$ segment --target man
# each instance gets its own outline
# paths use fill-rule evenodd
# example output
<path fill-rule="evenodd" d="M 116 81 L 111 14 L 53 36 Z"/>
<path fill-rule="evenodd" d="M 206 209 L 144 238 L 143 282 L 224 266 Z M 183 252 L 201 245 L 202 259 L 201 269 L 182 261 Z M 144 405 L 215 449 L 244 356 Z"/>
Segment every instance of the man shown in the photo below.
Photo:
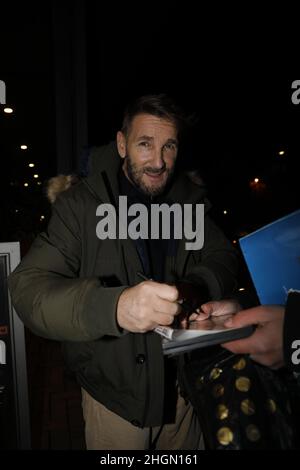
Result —
<path fill-rule="evenodd" d="M 176 360 L 163 358 L 160 336 L 153 331 L 157 325 L 171 325 L 180 311 L 180 295 L 174 283 L 177 278 L 191 281 L 198 291 L 207 292 L 210 299 L 218 300 L 232 292 L 236 284 L 237 257 L 233 248 L 207 214 L 209 207 L 201 188 L 183 175 L 175 175 L 175 165 L 183 119 L 176 105 L 165 94 L 138 98 L 126 109 L 122 130 L 117 133 L 117 144 L 112 143 L 96 151 L 91 159 L 89 176 L 59 196 L 53 207 L 53 214 L 46 232 L 37 237 L 30 251 L 8 280 L 15 308 L 26 325 L 36 334 L 63 342 L 67 364 L 74 371 L 83 390 L 83 408 L 86 427 L 86 440 L 88 449 L 146 449 L 150 447 L 161 449 L 199 449 L 201 436 L 198 422 L 191 407 L 178 392 L 176 376 Z M 204 235 L 206 240 L 202 249 L 187 250 L 185 237 L 178 241 L 175 237 L 152 239 L 96 236 L 100 212 L 116 209 L 113 221 L 117 226 L 125 214 L 117 212 L 118 196 L 126 196 L 131 206 L 140 202 L 150 209 L 155 202 L 180 205 L 205 203 Z M 142 272 L 154 280 L 141 282 L 138 272 Z"/>
<path fill-rule="evenodd" d="M 300 323 L 299 319 L 300 305 L 300 293 L 295 290 L 289 293 L 285 307 L 280 305 L 262 305 L 248 309 L 242 310 L 236 301 L 227 301 L 209 302 L 201 306 L 201 311 L 198 315 L 194 314 L 191 318 L 201 321 L 206 319 L 210 316 L 216 316 L 234 312 L 236 314 L 224 324 L 229 327 L 242 327 L 250 325 L 256 325 L 257 327 L 252 335 L 247 338 L 224 344 L 225 348 L 237 354 L 250 354 L 252 359 L 261 364 L 272 368 L 277 369 L 285 365 L 295 372 L 300 372 Z"/>

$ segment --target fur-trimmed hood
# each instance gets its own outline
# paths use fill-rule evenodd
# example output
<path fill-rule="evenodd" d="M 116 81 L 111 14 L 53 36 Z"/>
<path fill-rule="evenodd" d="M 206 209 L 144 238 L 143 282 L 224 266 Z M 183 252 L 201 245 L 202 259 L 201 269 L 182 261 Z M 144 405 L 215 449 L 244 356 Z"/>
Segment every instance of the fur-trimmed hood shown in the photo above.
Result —
<path fill-rule="evenodd" d="M 80 180 L 79 179 L 77 175 L 70 174 L 72 175 L 65 175 L 61 174 L 56 176 L 49 179 L 46 188 L 46 193 L 47 197 L 51 204 L 52 204 L 56 201 L 57 197 L 61 192 L 65 191 L 78 182 Z"/>

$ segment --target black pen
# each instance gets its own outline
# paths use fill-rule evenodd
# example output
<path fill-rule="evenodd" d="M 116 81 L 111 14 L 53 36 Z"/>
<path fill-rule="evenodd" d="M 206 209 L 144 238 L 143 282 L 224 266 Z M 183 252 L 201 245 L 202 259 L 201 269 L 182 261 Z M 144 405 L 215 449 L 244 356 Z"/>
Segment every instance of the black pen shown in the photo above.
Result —
<path fill-rule="evenodd" d="M 153 281 L 153 279 L 149 278 L 142 273 L 141 272 L 137 272 L 137 274 L 142 280 L 149 281 Z"/>

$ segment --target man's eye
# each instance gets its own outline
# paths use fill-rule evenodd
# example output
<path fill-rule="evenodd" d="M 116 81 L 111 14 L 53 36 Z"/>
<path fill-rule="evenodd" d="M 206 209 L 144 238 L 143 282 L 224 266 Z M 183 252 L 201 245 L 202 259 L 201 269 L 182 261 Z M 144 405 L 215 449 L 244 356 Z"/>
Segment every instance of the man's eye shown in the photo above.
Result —
<path fill-rule="evenodd" d="M 141 143 L 140 141 L 139 146 L 148 147 L 150 146 L 149 142 L 145 141 L 142 142 Z"/>
<path fill-rule="evenodd" d="M 176 145 L 173 143 L 167 143 L 169 144 L 165 144 L 164 148 L 168 150 L 176 150 Z"/>

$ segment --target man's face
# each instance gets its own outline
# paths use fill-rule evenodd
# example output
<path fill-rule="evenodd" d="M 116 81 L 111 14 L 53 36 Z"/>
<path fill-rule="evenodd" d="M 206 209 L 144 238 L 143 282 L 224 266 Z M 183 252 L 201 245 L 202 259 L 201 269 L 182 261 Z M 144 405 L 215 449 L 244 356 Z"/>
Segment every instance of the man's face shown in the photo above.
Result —
<path fill-rule="evenodd" d="M 161 194 L 169 181 L 173 173 L 178 149 L 177 130 L 175 124 L 171 121 L 147 114 L 138 114 L 133 120 L 127 137 L 120 130 L 117 135 L 117 142 L 119 154 L 124 160 L 123 169 L 127 178 L 142 190 L 146 194 L 150 196 L 155 196 Z"/>

